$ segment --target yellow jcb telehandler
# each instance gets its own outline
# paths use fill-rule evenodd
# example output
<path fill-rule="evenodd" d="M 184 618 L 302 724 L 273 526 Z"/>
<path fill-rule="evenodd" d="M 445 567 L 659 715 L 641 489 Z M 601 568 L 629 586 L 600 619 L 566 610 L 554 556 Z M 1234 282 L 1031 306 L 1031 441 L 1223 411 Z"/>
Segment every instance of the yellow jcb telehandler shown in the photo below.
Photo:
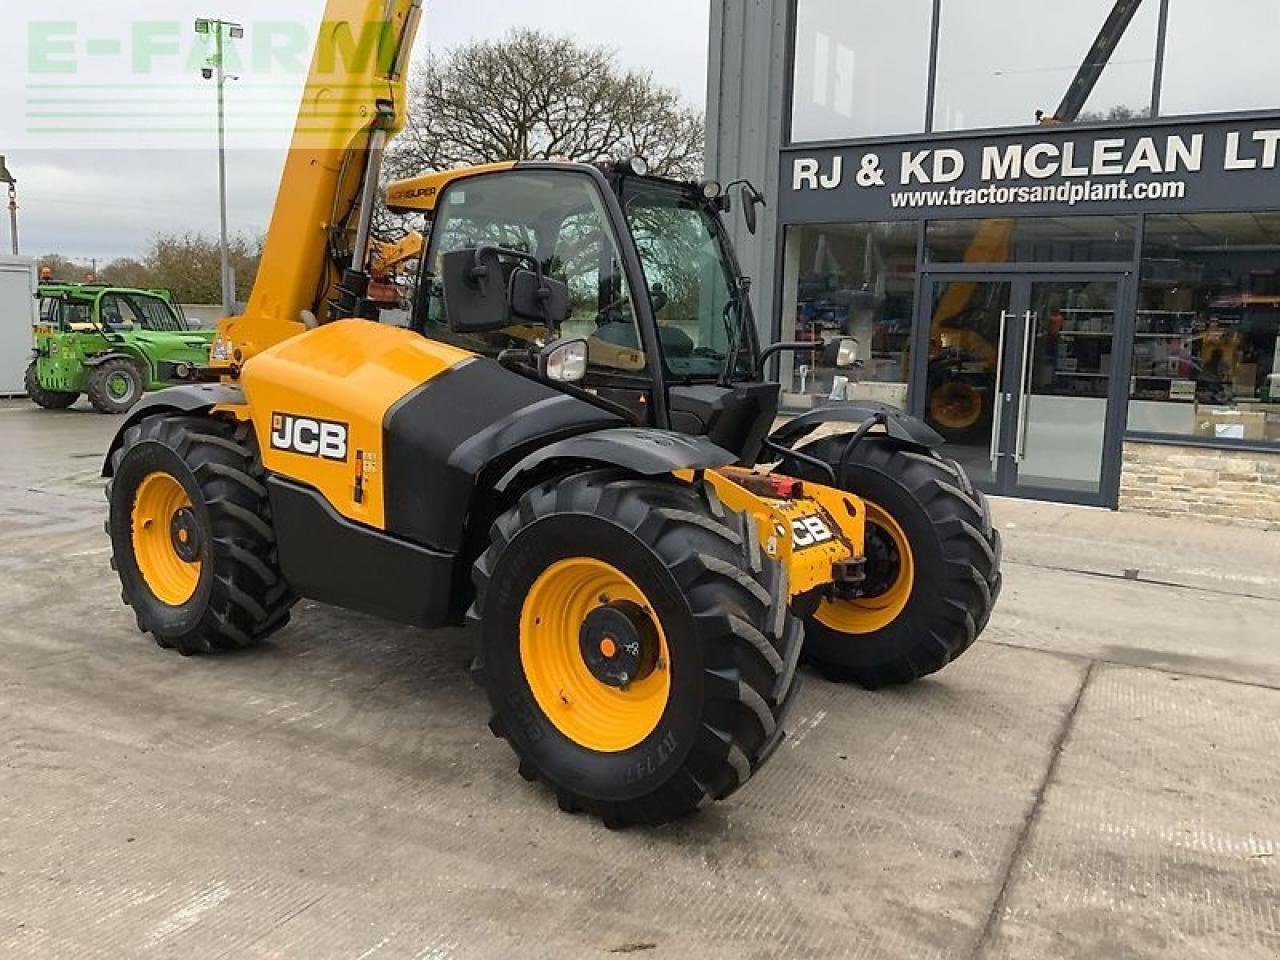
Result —
<path fill-rule="evenodd" d="M 807 654 L 827 670 L 871 686 L 909 680 L 942 667 L 980 633 L 999 587 L 998 542 L 983 503 L 957 466 L 936 455 L 937 434 L 895 410 L 836 405 L 773 430 L 780 388 L 763 377 L 770 355 L 812 344 L 759 348 L 745 292 L 719 217 L 730 205 L 717 184 L 681 184 L 648 177 L 641 160 L 601 168 L 569 163 L 508 163 L 425 176 L 390 188 L 391 207 L 423 214 L 427 241 L 409 330 L 380 324 L 366 264 L 383 150 L 403 122 L 404 76 L 422 0 L 331 0 L 255 288 L 244 315 L 222 323 L 203 380 L 158 394 L 134 412 L 111 446 L 106 464 L 114 563 L 141 630 L 188 656 L 244 648 L 282 627 L 299 595 L 421 627 L 472 624 L 476 672 L 493 708 L 492 730 L 510 742 L 525 776 L 547 782 L 565 810 L 590 812 L 611 825 L 666 822 L 734 792 L 760 767 L 780 740 L 807 629 Z M 374 29 L 379 56 L 355 66 L 333 52 L 359 49 L 353 30 Z M 836 421 L 849 424 L 839 436 L 806 444 L 816 428 Z M 854 363 L 855 343 L 829 344 L 833 363 Z M 743 186 L 744 210 L 753 218 L 758 194 Z"/>

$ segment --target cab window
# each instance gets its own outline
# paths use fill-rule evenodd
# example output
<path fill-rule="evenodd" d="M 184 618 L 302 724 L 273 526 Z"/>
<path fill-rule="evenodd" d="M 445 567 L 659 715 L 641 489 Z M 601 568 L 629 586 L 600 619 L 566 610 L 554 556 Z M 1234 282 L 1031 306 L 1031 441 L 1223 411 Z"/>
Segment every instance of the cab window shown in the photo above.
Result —
<path fill-rule="evenodd" d="M 750 374 L 753 346 L 741 312 L 745 309 L 721 228 L 699 197 L 677 186 L 639 179 L 625 181 L 621 200 L 645 275 L 667 367 L 676 378 L 691 380 L 718 378 L 730 365 L 738 378 Z"/>
<path fill-rule="evenodd" d="M 61 329 L 70 330 L 74 328 L 91 326 L 93 322 L 93 302 L 82 300 L 65 299 L 60 302 L 57 311 L 58 322 Z"/>
<path fill-rule="evenodd" d="M 102 297 L 99 309 L 100 319 L 104 327 L 111 331 L 126 331 L 134 329 L 142 325 L 142 319 L 124 296 L 117 294 L 109 294 Z"/>
<path fill-rule="evenodd" d="M 149 296 L 132 295 L 126 298 L 135 315 L 139 317 L 143 328 L 149 331 L 166 332 L 178 332 L 183 329 L 172 306 L 161 298 Z"/>
<path fill-rule="evenodd" d="M 429 252 L 420 327 L 428 336 L 491 356 L 504 349 L 546 343 L 561 336 L 588 339 L 591 371 L 615 376 L 642 375 L 647 367 L 631 295 L 604 205 L 594 181 L 582 174 L 562 171 L 520 171 L 469 178 L 449 186 L 439 200 Z M 548 331 L 545 326 L 515 326 L 497 333 L 459 336 L 450 332 L 440 273 L 443 253 L 480 246 L 500 247 L 536 256 L 547 274 L 567 285 L 570 295 L 570 317 L 558 330 Z"/>

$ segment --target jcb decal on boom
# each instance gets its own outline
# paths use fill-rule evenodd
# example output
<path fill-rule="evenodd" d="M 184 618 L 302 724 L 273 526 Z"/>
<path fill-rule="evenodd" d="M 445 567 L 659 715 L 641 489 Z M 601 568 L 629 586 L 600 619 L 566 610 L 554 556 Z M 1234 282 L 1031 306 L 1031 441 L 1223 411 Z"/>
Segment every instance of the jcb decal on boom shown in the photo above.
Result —
<path fill-rule="evenodd" d="M 825 520 L 817 515 L 811 515 L 793 520 L 793 546 L 798 549 L 815 546 L 834 540 L 835 535 Z"/>
<path fill-rule="evenodd" d="M 348 446 L 349 426 L 344 423 L 319 420 L 275 412 L 272 417 L 271 445 L 273 449 L 336 462 L 345 462 L 348 458 Z"/>

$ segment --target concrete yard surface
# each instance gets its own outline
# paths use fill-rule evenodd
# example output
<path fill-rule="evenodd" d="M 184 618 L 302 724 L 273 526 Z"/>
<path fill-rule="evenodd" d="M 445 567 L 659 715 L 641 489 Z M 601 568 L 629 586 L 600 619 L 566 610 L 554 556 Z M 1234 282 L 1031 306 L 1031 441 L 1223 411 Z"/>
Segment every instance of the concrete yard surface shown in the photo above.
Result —
<path fill-rule="evenodd" d="M 344 958 L 958 958 L 1273 958 L 1280 948 L 1280 537 L 1254 530 L 1004 500 L 994 506 L 1006 540 L 1006 590 L 984 639 L 948 670 L 913 687 L 872 694 L 806 674 L 788 739 L 758 777 L 728 801 L 668 829 L 609 832 L 591 819 L 561 814 L 549 792 L 520 778 L 508 747 L 488 734 L 486 705 L 466 673 L 470 639 L 461 631 L 426 634 L 305 601 L 288 628 L 259 648 L 224 658 L 184 659 L 139 634 L 108 563 L 100 457 L 118 422 L 82 410 L 52 414 L 13 400 L 0 408 L 0 780 L 0 958 Z"/>

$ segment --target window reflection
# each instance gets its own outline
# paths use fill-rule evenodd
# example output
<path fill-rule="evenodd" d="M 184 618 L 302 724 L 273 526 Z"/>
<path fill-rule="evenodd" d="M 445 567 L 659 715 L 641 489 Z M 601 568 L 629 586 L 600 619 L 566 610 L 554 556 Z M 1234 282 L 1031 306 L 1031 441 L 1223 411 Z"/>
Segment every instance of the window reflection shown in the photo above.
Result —
<path fill-rule="evenodd" d="M 1038 111 L 1053 117 L 1115 6 L 1115 0 L 1080 0 L 1067 6 L 1050 0 L 943 0 L 940 26 L 934 130 L 946 131 L 1036 124 Z M 1150 116 L 1159 10 L 1159 0 L 1144 0 L 1112 55 L 1098 83 L 1079 117 L 1061 119 L 1085 121 L 1124 120 Z"/>
<path fill-rule="evenodd" d="M 926 258 L 933 263 L 1092 262 L 1132 262 L 1136 232 L 1136 217 L 1064 217 L 1059 218 L 1037 218 L 937 221 L 929 222 L 926 237 Z"/>
<path fill-rule="evenodd" d="M 1171 0 L 1161 99 L 1161 114 L 1168 115 L 1275 108 L 1280 82 L 1280 59 L 1275 55 L 1280 43 L 1280 21 L 1275 0 Z"/>
<path fill-rule="evenodd" d="M 925 124 L 933 0 L 899 0 L 891 5 L 868 0 L 798 0 L 792 140 L 802 141 L 921 132 Z"/>
<path fill-rule="evenodd" d="M 906 409 L 910 365 L 910 344 L 915 305 L 917 226 L 913 223 L 877 223 L 842 226 L 788 228 L 786 238 L 782 339 L 831 343 L 841 335 L 858 339 L 863 366 L 852 371 L 836 369 L 831 350 L 783 357 L 784 404 L 792 409 L 816 406 L 827 400 L 862 399 L 881 401 Z"/>
<path fill-rule="evenodd" d="M 1280 441 L 1280 213 L 1152 216 L 1147 219 L 1135 340 L 1129 428 L 1134 431 L 1193 436 L 1216 440 Z"/>

